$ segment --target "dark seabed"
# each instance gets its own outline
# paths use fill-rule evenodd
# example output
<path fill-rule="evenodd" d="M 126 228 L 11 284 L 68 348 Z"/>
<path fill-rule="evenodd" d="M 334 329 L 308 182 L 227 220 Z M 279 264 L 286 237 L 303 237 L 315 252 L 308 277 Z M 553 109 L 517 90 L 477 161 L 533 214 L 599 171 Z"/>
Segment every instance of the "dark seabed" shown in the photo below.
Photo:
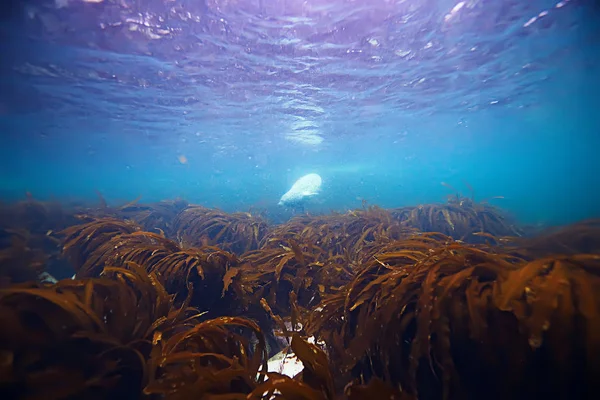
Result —
<path fill-rule="evenodd" d="M 593 0 L 43 0 L 4 0 L 0 7 L 0 393 L 2 399 L 426 399 L 597 399 L 600 395 L 600 6 Z M 315 172 L 323 182 L 299 189 L 295 181 Z"/>

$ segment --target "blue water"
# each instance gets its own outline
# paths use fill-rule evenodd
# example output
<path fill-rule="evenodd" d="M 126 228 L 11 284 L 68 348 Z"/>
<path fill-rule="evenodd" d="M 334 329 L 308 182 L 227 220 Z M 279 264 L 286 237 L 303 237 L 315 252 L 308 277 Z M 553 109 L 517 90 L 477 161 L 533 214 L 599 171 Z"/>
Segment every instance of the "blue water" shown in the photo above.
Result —
<path fill-rule="evenodd" d="M 28 190 L 38 199 L 95 200 L 98 189 L 109 202 L 129 201 L 141 195 L 143 203 L 176 197 L 229 211 L 253 208 L 272 208 L 297 177 L 317 171 L 325 181 L 322 195 L 311 211 L 343 210 L 361 206 L 362 200 L 388 208 L 443 201 L 450 191 L 440 183 L 446 182 L 469 194 L 465 181 L 475 189 L 476 199 L 504 195 L 494 202 L 526 223 L 562 224 L 600 215 L 600 10 L 594 1 L 494 1 L 274 0 L 201 1 L 65 0 L 12 2 L 2 17 L 0 75 L 0 198 L 21 199 Z"/>

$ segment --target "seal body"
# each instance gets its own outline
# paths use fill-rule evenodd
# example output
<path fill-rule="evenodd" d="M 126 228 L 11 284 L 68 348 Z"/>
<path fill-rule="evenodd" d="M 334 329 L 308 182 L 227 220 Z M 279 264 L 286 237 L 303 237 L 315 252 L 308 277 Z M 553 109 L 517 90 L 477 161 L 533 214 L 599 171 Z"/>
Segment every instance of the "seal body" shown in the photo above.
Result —
<path fill-rule="evenodd" d="M 289 207 L 295 209 L 303 209 L 305 204 L 312 198 L 316 196 L 320 193 L 322 182 L 321 178 L 318 174 L 312 173 L 302 177 L 295 182 L 292 186 L 281 198 L 278 204 L 281 206 Z"/>

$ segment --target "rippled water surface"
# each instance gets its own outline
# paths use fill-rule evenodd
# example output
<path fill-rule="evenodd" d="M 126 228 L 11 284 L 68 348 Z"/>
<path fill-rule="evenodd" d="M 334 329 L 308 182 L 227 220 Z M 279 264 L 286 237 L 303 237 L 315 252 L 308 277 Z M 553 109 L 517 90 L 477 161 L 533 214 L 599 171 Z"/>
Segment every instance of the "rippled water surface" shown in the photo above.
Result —
<path fill-rule="evenodd" d="M 297 171 L 309 167 L 328 168 L 333 177 L 354 176 L 354 180 L 333 187 L 352 191 L 351 199 L 371 197 L 381 201 L 399 199 L 398 190 L 414 200 L 435 201 L 440 181 L 454 177 L 482 183 L 494 179 L 502 192 L 545 182 L 549 194 L 553 180 L 589 181 L 588 168 L 565 170 L 595 131 L 596 120 L 582 121 L 595 113 L 580 110 L 594 98 L 598 62 L 594 55 L 598 49 L 597 7 L 593 1 L 441 0 L 186 0 L 57 0 L 16 2 L 3 19 L 0 110 L 7 148 L 23 156 L 7 163 L 5 170 L 13 188 L 24 189 L 26 180 L 40 180 L 40 166 L 23 160 L 35 157 L 53 168 L 52 183 L 83 170 L 76 183 L 107 187 L 107 179 L 90 176 L 85 164 L 112 174 L 137 174 L 121 186 L 137 191 L 152 187 L 156 195 L 169 184 L 190 195 L 190 187 L 211 188 L 227 198 L 232 193 L 250 203 L 274 197 Z M 556 170 L 539 170 L 525 182 L 507 183 L 526 168 L 524 147 L 546 153 L 538 162 L 549 165 L 557 162 L 550 148 L 564 148 L 565 144 L 577 146 Z M 558 114 L 564 112 L 561 124 L 578 132 L 550 133 L 557 120 L 544 127 L 539 122 Z M 476 173 L 493 148 L 511 153 L 494 159 L 484 177 Z M 161 164 L 170 167 L 149 173 L 149 167 Z M 516 137 L 524 139 L 520 146 L 510 144 Z M 422 195 L 435 186 L 433 198 Z M 567 138 L 581 134 L 575 145 Z M 369 187 L 361 191 L 356 183 Z"/>

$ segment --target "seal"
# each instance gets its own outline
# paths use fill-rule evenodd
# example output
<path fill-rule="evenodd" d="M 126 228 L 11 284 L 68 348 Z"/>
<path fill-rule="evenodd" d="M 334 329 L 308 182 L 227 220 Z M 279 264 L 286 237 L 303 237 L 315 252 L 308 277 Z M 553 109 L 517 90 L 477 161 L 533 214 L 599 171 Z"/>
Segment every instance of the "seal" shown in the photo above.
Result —
<path fill-rule="evenodd" d="M 278 205 L 291 208 L 295 211 L 303 212 L 305 204 L 320 193 L 322 182 L 321 177 L 315 173 L 311 173 L 299 178 L 285 194 L 281 198 Z"/>

